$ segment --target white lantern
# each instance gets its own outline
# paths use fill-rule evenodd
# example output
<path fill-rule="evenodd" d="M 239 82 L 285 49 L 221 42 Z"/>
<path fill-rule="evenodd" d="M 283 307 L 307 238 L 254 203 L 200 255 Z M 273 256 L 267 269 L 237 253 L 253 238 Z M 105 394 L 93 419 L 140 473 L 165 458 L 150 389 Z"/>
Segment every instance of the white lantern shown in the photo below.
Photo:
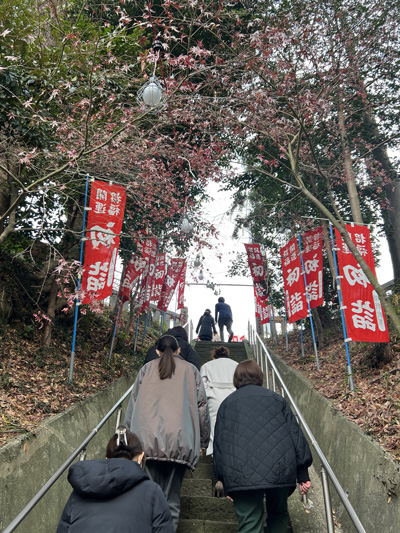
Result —
<path fill-rule="evenodd" d="M 158 84 L 151 80 L 150 82 L 145 88 L 142 95 L 143 100 L 146 105 L 150 107 L 155 107 L 160 103 L 162 96 L 162 91 Z"/>
<path fill-rule="evenodd" d="M 188 234 L 193 230 L 193 226 L 192 226 L 187 218 L 188 217 L 184 217 L 182 221 L 181 228 L 182 232 Z"/>

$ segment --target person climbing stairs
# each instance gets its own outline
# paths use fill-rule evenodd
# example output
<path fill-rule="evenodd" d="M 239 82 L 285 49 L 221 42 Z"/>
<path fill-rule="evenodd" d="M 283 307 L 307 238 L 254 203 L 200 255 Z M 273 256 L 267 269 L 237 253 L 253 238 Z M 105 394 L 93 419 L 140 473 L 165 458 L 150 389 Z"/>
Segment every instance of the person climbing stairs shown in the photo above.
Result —
<path fill-rule="evenodd" d="M 232 502 L 224 497 L 215 497 L 215 482 L 212 459 L 211 455 L 201 458 L 194 472 L 188 471 L 183 482 L 181 497 L 181 509 L 178 533 L 234 533 L 238 531 L 237 521 Z M 202 365 L 211 360 L 211 351 L 218 346 L 225 346 L 229 348 L 231 358 L 238 362 L 248 359 L 244 343 L 237 343 L 197 341 L 194 347 L 200 357 Z"/>

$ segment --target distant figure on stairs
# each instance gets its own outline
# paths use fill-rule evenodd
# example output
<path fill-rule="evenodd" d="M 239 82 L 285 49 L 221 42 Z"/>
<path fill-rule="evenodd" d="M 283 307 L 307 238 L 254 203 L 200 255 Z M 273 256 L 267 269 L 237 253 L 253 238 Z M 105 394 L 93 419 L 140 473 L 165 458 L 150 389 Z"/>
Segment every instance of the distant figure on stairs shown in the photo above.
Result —
<path fill-rule="evenodd" d="M 193 470 L 209 443 L 209 414 L 206 395 L 200 374 L 196 367 L 180 357 L 180 347 L 177 340 L 174 336 L 166 334 L 159 338 L 156 349 L 158 359 L 151 361 L 142 367 L 136 378 L 125 416 L 124 424 L 141 439 L 146 456 L 146 471 L 150 478 L 161 486 L 166 496 L 172 514 L 175 530 L 178 526 L 180 510 L 181 488 L 187 467 Z"/>
<path fill-rule="evenodd" d="M 238 363 L 229 358 L 230 353 L 228 348 L 223 346 L 218 346 L 211 351 L 212 360 L 202 365 L 200 372 L 204 385 L 207 397 L 210 416 L 210 442 L 206 454 L 211 455 L 213 451 L 214 428 L 219 407 L 223 400 L 230 394 L 236 390 L 233 384 L 233 376 Z"/>
<path fill-rule="evenodd" d="M 220 336 L 221 342 L 224 342 L 224 328 L 225 326 L 229 334 L 228 342 L 231 342 L 234 334 L 232 330 L 233 317 L 231 307 L 225 303 L 225 299 L 223 297 L 219 297 L 218 302 L 215 307 L 215 320 L 218 324 L 220 332 Z"/>
<path fill-rule="evenodd" d="M 286 533 L 289 522 L 287 499 L 295 489 L 297 480 L 301 494 L 306 494 L 310 487 L 308 468 L 312 463 L 312 455 L 306 439 L 287 402 L 281 395 L 263 387 L 263 372 L 255 360 L 246 360 L 237 365 L 234 376 L 234 384 L 237 390 L 228 396 L 222 403 L 218 411 L 214 437 L 214 467 L 216 478 L 223 483 L 225 493 L 233 502 L 239 525 L 239 533 L 263 533 L 264 496 L 266 500 L 267 514 L 267 527 L 269 533 Z"/>
<path fill-rule="evenodd" d="M 199 322 L 196 329 L 196 333 L 201 341 L 212 341 L 213 335 L 217 333 L 214 320 L 211 314 L 211 309 L 206 309 L 204 313 L 200 318 Z"/>
<path fill-rule="evenodd" d="M 64 509 L 56 533 L 109 533 L 113 531 L 123 531 L 127 533 L 175 533 L 171 513 L 165 497 L 159 485 L 150 480 L 143 468 L 145 461 L 142 445 L 139 438 L 121 425 L 107 445 L 106 459 L 80 461 L 72 465 L 69 471 L 68 480 L 74 489 Z"/>
<path fill-rule="evenodd" d="M 199 370 L 201 366 L 201 362 L 200 358 L 198 354 L 191 345 L 188 340 L 188 335 L 185 329 L 181 326 L 175 326 L 175 327 L 166 331 L 165 335 L 171 335 L 176 338 L 181 349 L 180 353 L 180 357 L 192 364 Z M 144 364 L 146 364 L 150 361 L 158 359 L 158 356 L 156 350 L 157 342 L 154 345 L 150 347 L 148 351 L 145 359 Z"/>

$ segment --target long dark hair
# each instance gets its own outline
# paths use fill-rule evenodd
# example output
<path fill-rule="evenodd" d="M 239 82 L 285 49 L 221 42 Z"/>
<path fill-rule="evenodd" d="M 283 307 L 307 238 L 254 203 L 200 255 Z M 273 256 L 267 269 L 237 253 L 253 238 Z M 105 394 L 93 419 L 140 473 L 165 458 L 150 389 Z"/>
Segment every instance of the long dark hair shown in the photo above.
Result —
<path fill-rule="evenodd" d="M 171 378 L 175 371 L 176 364 L 175 363 L 174 354 L 179 348 L 178 342 L 174 336 L 170 335 L 164 335 L 157 341 L 157 349 L 161 354 L 159 362 L 159 376 L 161 380 L 167 379 Z"/>
<path fill-rule="evenodd" d="M 115 458 L 122 458 L 130 460 L 139 455 L 143 452 L 143 448 L 138 436 L 130 431 L 124 426 L 120 424 L 115 434 L 111 438 L 108 443 L 106 451 L 106 456 L 108 459 Z"/>

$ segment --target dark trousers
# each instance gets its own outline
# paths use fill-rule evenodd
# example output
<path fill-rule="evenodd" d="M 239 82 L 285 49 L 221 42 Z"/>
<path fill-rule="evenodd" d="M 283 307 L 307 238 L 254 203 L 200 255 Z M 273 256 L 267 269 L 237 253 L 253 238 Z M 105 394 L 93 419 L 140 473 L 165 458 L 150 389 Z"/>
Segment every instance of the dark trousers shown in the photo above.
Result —
<path fill-rule="evenodd" d="M 176 531 L 178 527 L 180 510 L 181 488 L 186 470 L 186 466 L 182 464 L 168 461 L 158 461 L 150 460 L 146 462 L 146 472 L 152 481 L 160 485 L 166 497 L 171 513 L 175 530 Z"/>
<path fill-rule="evenodd" d="M 232 325 L 233 321 L 231 318 L 225 317 L 224 318 L 220 318 L 218 319 L 218 323 L 220 334 L 220 338 L 221 342 L 224 342 L 224 327 L 225 325 L 229 334 L 229 338 L 228 341 L 230 341 L 233 336 Z"/>
<path fill-rule="evenodd" d="M 239 533 L 263 533 L 264 499 L 264 493 L 266 498 L 267 518 L 268 533 L 286 533 L 289 525 L 289 517 L 287 505 L 287 500 L 293 489 L 291 488 L 276 488 L 278 489 L 257 490 L 239 491 L 232 494 L 234 501 L 234 507 L 238 519 Z"/>

